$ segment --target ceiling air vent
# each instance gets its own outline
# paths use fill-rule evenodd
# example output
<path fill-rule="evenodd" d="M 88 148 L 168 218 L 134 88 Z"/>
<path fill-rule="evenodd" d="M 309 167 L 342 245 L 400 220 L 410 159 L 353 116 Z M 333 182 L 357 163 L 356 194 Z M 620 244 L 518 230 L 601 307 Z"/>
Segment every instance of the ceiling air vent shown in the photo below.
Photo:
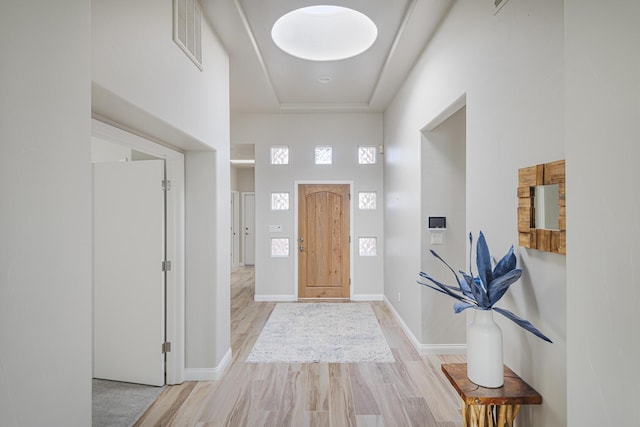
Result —
<path fill-rule="evenodd" d="M 202 10 L 198 0 L 174 0 L 174 14 L 173 37 L 175 42 L 195 64 L 201 70 L 203 69 L 202 64 L 201 29 Z"/>
<path fill-rule="evenodd" d="M 494 15 L 498 13 L 503 6 L 509 1 L 507 0 L 492 0 L 494 3 L 495 10 L 494 11 Z"/>

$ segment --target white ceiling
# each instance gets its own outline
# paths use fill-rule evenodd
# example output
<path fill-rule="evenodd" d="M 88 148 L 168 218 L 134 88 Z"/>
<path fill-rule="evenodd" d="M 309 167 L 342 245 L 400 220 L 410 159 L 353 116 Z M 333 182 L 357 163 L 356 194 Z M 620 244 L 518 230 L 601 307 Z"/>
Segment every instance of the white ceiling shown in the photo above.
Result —
<path fill-rule="evenodd" d="M 455 0 L 201 0 L 204 13 L 227 50 L 230 58 L 230 91 L 232 112 L 264 112 L 337 111 L 382 112 L 386 108 L 441 21 Z M 360 11 L 373 20 L 378 28 L 378 38 L 372 47 L 361 55 L 341 61 L 321 62 L 303 60 L 291 56 L 280 50 L 271 39 L 271 29 L 275 21 L 290 10 L 318 4 L 330 4 L 347 7 Z M 322 83 L 317 80 L 321 77 L 330 77 L 332 82 Z"/>

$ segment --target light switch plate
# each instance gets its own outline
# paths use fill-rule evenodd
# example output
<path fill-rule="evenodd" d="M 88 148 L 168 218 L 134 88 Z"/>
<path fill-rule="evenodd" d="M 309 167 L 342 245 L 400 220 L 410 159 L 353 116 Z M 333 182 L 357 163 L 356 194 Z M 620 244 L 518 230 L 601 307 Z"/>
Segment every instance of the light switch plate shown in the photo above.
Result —
<path fill-rule="evenodd" d="M 431 245 L 440 245 L 444 244 L 444 237 L 443 233 L 437 232 L 432 232 L 430 238 Z"/>

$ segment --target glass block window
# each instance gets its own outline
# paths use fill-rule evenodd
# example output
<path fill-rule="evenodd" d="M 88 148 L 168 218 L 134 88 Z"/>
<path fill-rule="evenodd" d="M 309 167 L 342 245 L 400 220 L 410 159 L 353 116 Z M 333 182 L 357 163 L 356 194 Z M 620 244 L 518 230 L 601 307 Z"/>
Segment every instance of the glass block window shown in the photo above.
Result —
<path fill-rule="evenodd" d="M 275 146 L 271 148 L 271 165 L 285 165 L 289 164 L 289 147 L 283 146 Z"/>
<path fill-rule="evenodd" d="M 376 146 L 359 146 L 358 151 L 358 164 L 376 164 Z"/>
<path fill-rule="evenodd" d="M 376 192 L 359 192 L 359 202 L 358 200 L 359 205 L 359 209 L 364 210 L 372 210 L 376 209 Z"/>
<path fill-rule="evenodd" d="M 271 257 L 289 257 L 289 238 L 271 238 Z"/>
<path fill-rule="evenodd" d="M 332 146 L 316 146 L 315 149 L 315 165 L 328 165 L 332 164 Z"/>
<path fill-rule="evenodd" d="M 359 256 L 377 256 L 377 237 L 359 237 Z"/>
<path fill-rule="evenodd" d="M 271 193 L 271 210 L 289 210 L 289 193 Z"/>

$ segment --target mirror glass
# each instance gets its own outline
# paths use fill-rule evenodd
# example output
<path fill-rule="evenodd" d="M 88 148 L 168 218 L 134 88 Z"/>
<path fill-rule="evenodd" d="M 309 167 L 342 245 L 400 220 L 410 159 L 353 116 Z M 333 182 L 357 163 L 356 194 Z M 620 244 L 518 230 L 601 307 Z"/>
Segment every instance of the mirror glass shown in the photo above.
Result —
<path fill-rule="evenodd" d="M 534 205 L 534 223 L 536 229 L 559 230 L 559 184 L 554 184 L 552 185 L 545 185 L 535 186 Z"/>

